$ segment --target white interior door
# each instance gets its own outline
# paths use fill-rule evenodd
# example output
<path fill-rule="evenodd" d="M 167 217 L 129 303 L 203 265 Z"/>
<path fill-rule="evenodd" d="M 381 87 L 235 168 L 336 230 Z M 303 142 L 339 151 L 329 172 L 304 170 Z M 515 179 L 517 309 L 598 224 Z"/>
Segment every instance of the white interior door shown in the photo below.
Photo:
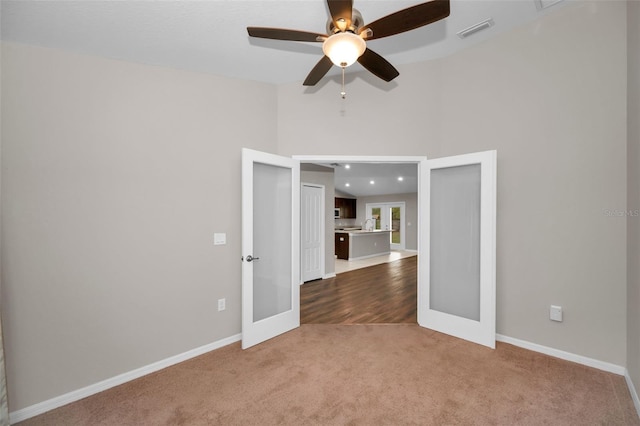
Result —
<path fill-rule="evenodd" d="M 421 173 L 421 181 L 427 200 L 425 225 L 427 236 L 426 247 L 421 248 L 420 255 L 428 257 L 428 272 L 423 280 L 419 280 L 418 295 L 418 321 L 420 325 L 490 347 L 495 349 L 495 264 L 496 214 L 496 151 L 483 152 L 426 161 L 426 173 Z"/>
<path fill-rule="evenodd" d="M 300 209 L 300 169 L 298 160 L 251 150 L 243 148 L 242 155 L 242 345 L 244 349 L 283 333 L 299 326 L 299 303 L 300 253 L 299 249 Z"/>
<path fill-rule="evenodd" d="M 302 282 L 305 282 L 322 278 L 324 274 L 324 223 L 325 219 L 324 214 L 325 209 L 324 204 L 324 186 L 318 185 L 303 183 L 301 187 L 301 254 Z"/>

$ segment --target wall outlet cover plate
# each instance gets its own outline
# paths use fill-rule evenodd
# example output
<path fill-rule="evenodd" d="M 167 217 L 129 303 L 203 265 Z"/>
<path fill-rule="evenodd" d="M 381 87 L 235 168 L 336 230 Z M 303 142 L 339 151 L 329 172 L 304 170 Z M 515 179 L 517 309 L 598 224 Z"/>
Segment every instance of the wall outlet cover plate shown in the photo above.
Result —
<path fill-rule="evenodd" d="M 214 245 L 222 245 L 226 244 L 226 233 L 214 233 Z"/>
<path fill-rule="evenodd" d="M 563 322 L 563 317 L 562 306 L 552 305 L 550 307 L 550 319 L 553 321 Z"/>

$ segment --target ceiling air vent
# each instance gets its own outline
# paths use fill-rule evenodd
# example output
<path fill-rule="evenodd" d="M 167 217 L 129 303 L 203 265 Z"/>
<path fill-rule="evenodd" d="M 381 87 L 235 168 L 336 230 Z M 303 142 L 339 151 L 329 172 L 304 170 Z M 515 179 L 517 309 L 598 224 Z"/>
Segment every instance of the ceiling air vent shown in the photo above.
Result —
<path fill-rule="evenodd" d="M 478 32 L 486 29 L 491 27 L 495 24 L 492 18 L 490 18 L 469 27 L 458 32 L 457 35 L 462 39 L 466 38 Z"/>

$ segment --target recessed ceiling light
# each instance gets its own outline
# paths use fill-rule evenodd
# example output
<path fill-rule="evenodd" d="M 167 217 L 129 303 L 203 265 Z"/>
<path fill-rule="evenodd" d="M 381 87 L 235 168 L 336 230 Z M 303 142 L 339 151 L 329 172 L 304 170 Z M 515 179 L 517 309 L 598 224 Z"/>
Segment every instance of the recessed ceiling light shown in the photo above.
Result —
<path fill-rule="evenodd" d="M 345 169 L 350 169 L 350 165 L 349 164 L 345 164 L 344 168 L 345 166 Z"/>
<path fill-rule="evenodd" d="M 350 183 L 346 183 L 345 186 L 348 187 L 350 186 Z"/>
<path fill-rule="evenodd" d="M 375 181 L 371 180 L 370 183 L 371 185 L 375 184 Z"/>
<path fill-rule="evenodd" d="M 396 179 L 399 181 L 403 181 L 403 177 L 401 176 L 400 176 Z"/>

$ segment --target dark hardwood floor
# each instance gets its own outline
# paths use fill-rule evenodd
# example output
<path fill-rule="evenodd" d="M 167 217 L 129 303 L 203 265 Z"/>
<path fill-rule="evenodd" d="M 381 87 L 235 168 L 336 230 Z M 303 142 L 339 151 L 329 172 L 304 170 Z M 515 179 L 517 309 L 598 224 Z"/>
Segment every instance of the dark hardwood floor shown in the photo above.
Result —
<path fill-rule="evenodd" d="M 382 323 L 416 323 L 417 285 L 417 255 L 388 263 L 369 267 L 339 274 L 334 278 L 309 282 L 302 285 L 300 291 L 301 324 L 359 324 Z"/>

